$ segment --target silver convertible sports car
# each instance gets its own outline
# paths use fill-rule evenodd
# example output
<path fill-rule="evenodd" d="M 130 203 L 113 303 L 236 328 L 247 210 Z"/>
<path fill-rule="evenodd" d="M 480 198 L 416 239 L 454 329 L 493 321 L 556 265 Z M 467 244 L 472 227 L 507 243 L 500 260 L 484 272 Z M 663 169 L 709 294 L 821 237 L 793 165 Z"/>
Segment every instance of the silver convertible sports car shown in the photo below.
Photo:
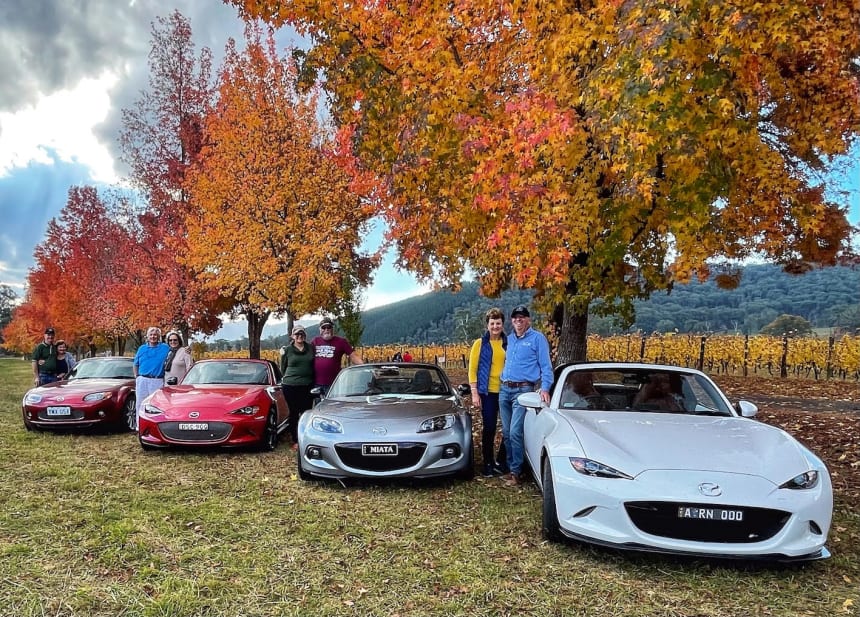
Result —
<path fill-rule="evenodd" d="M 517 398 L 527 409 L 524 424 L 526 458 L 543 493 L 543 534 L 552 541 L 570 538 L 619 548 L 714 557 L 787 561 L 828 558 L 826 543 L 832 516 L 832 487 L 828 470 L 820 459 L 783 430 L 752 419 L 758 408 L 745 400 L 733 405 L 710 378 L 696 370 L 663 366 L 620 363 L 583 363 L 563 366 L 556 370 L 556 382 L 549 405 L 543 408 L 538 393 L 524 393 Z"/>
<path fill-rule="evenodd" d="M 470 480 L 474 473 L 471 417 L 443 372 L 436 365 L 413 363 L 388 363 L 350 366 L 340 372 L 325 397 L 312 409 L 301 415 L 298 427 L 298 476 L 306 481 L 314 477 L 339 478 L 377 478 L 455 476 Z"/>

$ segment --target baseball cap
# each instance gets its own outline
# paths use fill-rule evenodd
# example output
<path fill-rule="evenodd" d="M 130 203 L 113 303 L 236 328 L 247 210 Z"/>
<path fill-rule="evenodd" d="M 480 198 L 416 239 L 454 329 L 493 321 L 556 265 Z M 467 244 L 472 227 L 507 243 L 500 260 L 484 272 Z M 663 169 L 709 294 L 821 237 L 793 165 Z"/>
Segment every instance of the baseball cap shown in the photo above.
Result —
<path fill-rule="evenodd" d="M 512 310 L 511 314 L 511 318 L 518 316 L 530 317 L 530 313 L 527 307 L 523 305 L 518 305 Z"/>
<path fill-rule="evenodd" d="M 296 334 L 300 332 L 302 333 L 306 333 L 305 329 L 302 325 L 298 324 L 294 325 L 294 326 L 292 330 L 292 334 Z"/>
<path fill-rule="evenodd" d="M 47 327 L 44 333 L 47 334 L 54 335 L 55 333 L 55 332 L 54 328 L 50 327 Z"/>
<path fill-rule="evenodd" d="M 334 324 L 332 319 L 328 317 L 326 317 L 321 320 L 319 327 L 321 328 L 325 326 L 329 326 L 334 327 Z"/>

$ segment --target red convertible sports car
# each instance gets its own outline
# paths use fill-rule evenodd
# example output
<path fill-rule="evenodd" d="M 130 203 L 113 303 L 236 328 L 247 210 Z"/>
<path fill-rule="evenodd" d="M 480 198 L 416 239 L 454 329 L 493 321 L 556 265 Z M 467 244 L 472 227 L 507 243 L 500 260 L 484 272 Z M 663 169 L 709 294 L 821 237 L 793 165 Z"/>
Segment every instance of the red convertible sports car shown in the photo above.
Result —
<path fill-rule="evenodd" d="M 104 426 L 132 431 L 135 421 L 135 381 L 133 375 L 133 359 L 129 357 L 96 357 L 80 360 L 71 372 L 67 380 L 55 382 L 29 390 L 22 401 L 23 425 L 29 430 L 50 428 Z"/>
<path fill-rule="evenodd" d="M 280 384 L 280 371 L 274 363 L 266 360 L 238 359 L 214 359 L 196 362 L 179 384 L 166 386 L 154 393 L 144 401 L 139 420 L 139 441 L 144 450 L 172 446 L 205 446 L 254 447 L 271 450 L 276 447 L 281 433 L 288 427 L 288 408 Z"/>

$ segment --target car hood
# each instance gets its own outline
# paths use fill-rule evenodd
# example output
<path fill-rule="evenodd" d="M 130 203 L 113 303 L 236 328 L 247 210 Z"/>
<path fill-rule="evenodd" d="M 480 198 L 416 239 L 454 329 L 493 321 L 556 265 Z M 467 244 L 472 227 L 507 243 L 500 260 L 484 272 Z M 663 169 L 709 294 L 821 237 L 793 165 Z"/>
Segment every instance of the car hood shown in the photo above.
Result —
<path fill-rule="evenodd" d="M 41 395 L 44 398 L 52 398 L 58 396 L 68 396 L 83 395 L 94 392 L 107 391 L 120 388 L 128 384 L 133 386 L 134 380 L 89 378 L 87 379 L 76 379 L 65 381 L 54 382 L 31 390 L 30 393 Z"/>
<path fill-rule="evenodd" d="M 451 397 L 443 396 L 434 397 L 407 395 L 372 395 L 364 397 L 357 397 L 346 399 L 324 399 L 313 411 L 317 414 L 356 420 L 388 418 L 396 419 L 407 418 L 424 418 L 447 413 L 455 413 L 462 412 L 463 408 L 455 404 Z"/>
<path fill-rule="evenodd" d="M 175 414 L 181 415 L 190 411 L 211 412 L 221 413 L 229 412 L 249 404 L 253 404 L 262 394 L 269 398 L 265 391 L 268 386 L 260 385 L 179 385 L 164 387 L 154 393 L 148 403 L 159 408 L 169 417 Z"/>
<path fill-rule="evenodd" d="M 809 470 L 809 462 L 798 442 L 782 430 L 753 420 L 735 417 L 707 417 L 680 415 L 588 411 L 577 413 L 564 413 L 576 432 L 585 456 L 634 476 L 646 471 L 676 469 L 718 471 L 760 476 L 778 484 L 795 474 Z"/>

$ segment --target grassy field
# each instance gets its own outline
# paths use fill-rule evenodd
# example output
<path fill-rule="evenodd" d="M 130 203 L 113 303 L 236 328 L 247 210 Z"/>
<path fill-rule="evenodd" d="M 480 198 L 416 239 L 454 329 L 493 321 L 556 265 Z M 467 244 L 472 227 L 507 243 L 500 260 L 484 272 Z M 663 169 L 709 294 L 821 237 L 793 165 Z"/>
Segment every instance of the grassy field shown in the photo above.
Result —
<path fill-rule="evenodd" d="M 830 560 L 801 566 L 764 566 L 672 558 L 545 543 L 540 536 L 540 502 L 535 485 L 507 488 L 497 479 L 486 480 L 372 484 L 304 483 L 295 477 L 295 453 L 283 445 L 271 453 L 143 453 L 132 434 L 26 433 L 20 418 L 20 399 L 29 385 L 29 364 L 7 359 L 0 368 L 0 616 L 80 616 L 471 615 L 630 615 L 673 616 L 846 615 L 860 610 L 860 528 L 855 501 L 838 497 Z"/>

